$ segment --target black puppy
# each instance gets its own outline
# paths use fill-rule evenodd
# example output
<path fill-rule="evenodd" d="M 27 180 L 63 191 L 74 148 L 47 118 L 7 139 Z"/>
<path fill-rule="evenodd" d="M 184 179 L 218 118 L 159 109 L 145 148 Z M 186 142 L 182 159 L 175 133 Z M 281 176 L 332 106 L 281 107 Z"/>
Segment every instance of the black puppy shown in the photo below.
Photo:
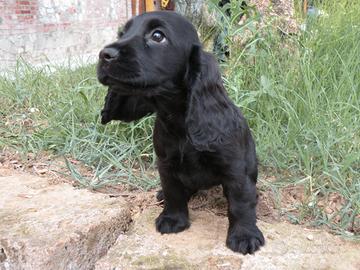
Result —
<path fill-rule="evenodd" d="M 158 165 L 164 200 L 164 209 L 156 220 L 156 229 L 162 233 L 175 233 L 185 230 L 190 226 L 187 202 L 196 191 L 221 184 L 228 202 L 229 227 L 226 243 L 230 249 L 245 254 L 254 252 L 264 245 L 264 237 L 256 225 L 256 214 L 255 209 L 257 201 L 256 189 L 257 173 L 257 162 L 254 143 L 247 123 L 239 110 L 228 97 L 223 85 L 218 66 L 213 56 L 202 50 L 197 33 L 192 24 L 183 17 L 173 12 L 153 12 L 137 16 L 127 22 L 117 41 L 108 45 L 99 53 L 98 80 L 109 87 L 104 110 L 102 112 L 102 124 L 113 120 L 132 121 L 156 112 L 156 118 L 153 139 L 154 146 L 158 159 Z"/>

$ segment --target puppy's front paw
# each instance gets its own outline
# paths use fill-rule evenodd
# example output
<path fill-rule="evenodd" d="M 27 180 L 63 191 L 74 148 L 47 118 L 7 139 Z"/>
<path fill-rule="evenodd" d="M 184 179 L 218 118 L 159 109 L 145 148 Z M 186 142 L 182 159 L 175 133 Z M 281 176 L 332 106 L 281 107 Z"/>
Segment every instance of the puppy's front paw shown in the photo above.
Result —
<path fill-rule="evenodd" d="M 188 217 L 186 214 L 182 213 L 171 214 L 162 212 L 156 220 L 155 222 L 157 231 L 161 233 L 161 234 L 170 233 L 175 233 L 180 232 L 188 228 L 190 225 Z"/>
<path fill-rule="evenodd" d="M 252 254 L 265 244 L 264 236 L 263 235 L 256 225 L 250 228 L 239 226 L 235 226 L 229 230 L 226 242 L 227 247 L 236 252 L 239 252 L 245 255 L 248 254 Z"/>

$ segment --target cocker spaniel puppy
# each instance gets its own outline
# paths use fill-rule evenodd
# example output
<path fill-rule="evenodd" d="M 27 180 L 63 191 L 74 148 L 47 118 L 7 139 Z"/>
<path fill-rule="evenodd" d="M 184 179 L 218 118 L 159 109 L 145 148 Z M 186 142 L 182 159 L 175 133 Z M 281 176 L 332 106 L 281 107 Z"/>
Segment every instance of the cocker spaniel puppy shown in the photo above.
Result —
<path fill-rule="evenodd" d="M 264 238 L 256 223 L 256 203 L 257 161 L 254 142 L 247 123 L 240 111 L 229 98 L 223 85 L 217 62 L 212 55 L 203 51 L 196 31 L 192 24 L 176 12 L 163 11 L 143 14 L 129 20 L 115 42 L 108 45 L 100 52 L 97 74 L 100 82 L 109 87 L 102 113 L 102 123 L 105 124 L 112 120 L 120 120 L 128 122 L 156 113 L 153 142 L 158 160 L 158 168 L 161 180 L 162 192 L 158 196 L 164 198 L 164 209 L 156 220 L 156 229 L 161 233 L 178 233 L 190 227 L 187 203 L 192 195 L 199 190 L 221 184 L 228 203 L 228 212 L 229 226 L 226 243 L 231 250 L 245 254 L 254 252 L 264 245 Z"/>

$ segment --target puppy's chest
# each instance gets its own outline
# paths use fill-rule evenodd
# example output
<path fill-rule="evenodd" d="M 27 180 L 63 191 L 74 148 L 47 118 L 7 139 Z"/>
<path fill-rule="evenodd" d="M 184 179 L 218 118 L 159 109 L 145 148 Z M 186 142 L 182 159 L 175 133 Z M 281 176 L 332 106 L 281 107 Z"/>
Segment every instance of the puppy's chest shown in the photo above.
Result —
<path fill-rule="evenodd" d="M 163 163 L 171 172 L 173 174 L 187 187 L 195 189 L 205 189 L 215 185 L 220 184 L 221 177 L 223 174 L 223 166 L 222 166 L 214 153 L 200 152 L 194 149 L 194 147 L 189 143 L 184 141 L 179 143 L 177 148 L 173 147 L 165 147 L 166 157 L 159 157 L 159 162 Z"/>

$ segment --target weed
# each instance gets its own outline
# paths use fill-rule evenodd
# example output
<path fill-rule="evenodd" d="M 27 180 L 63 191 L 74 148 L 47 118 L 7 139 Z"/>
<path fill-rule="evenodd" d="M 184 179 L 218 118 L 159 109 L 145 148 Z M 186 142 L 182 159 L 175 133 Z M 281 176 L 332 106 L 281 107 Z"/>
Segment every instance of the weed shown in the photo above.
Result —
<path fill-rule="evenodd" d="M 347 230 L 358 232 L 352 224 L 356 223 L 359 227 L 360 201 L 360 81 L 360 20 L 358 15 L 360 11 L 360 4 L 352 1 L 337 1 L 330 3 L 319 4 L 318 8 L 323 10 L 324 15 L 307 22 L 307 30 L 294 36 L 286 36 L 280 34 L 274 21 L 260 22 L 260 16 L 255 15 L 239 25 L 237 18 L 241 10 L 235 2 L 230 6 L 232 17 L 226 17 L 221 9 L 222 18 L 220 27 L 227 29 L 226 41 L 231 57 L 223 65 L 226 76 L 225 83 L 232 97 L 241 108 L 249 122 L 257 141 L 258 152 L 262 165 L 288 171 L 295 176 L 281 181 L 287 184 L 304 185 L 307 199 L 299 209 L 303 214 L 303 218 L 313 216 L 316 224 L 326 224 L 336 231 Z M 333 214 L 324 214 L 324 209 L 318 207 L 327 195 L 336 193 L 345 199 Z"/>

